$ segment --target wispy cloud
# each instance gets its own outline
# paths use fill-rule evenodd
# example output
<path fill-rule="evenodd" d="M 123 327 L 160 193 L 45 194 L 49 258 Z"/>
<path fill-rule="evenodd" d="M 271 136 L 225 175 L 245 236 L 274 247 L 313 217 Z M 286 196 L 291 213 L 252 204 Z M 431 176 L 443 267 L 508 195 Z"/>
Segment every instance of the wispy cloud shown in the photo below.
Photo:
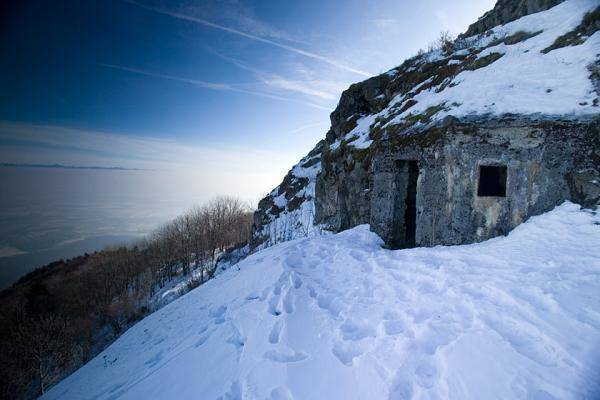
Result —
<path fill-rule="evenodd" d="M 220 83 L 215 83 L 199 80 L 186 78 L 165 74 L 156 73 L 149 71 L 136 68 L 119 65 L 103 63 L 99 63 L 101 66 L 114 69 L 148 76 L 158 78 L 170 80 L 187 83 L 200 87 L 213 90 L 222 91 L 235 91 L 239 90 L 230 84 Z"/>
<path fill-rule="evenodd" d="M 133 0 L 121 0 L 127 3 L 155 12 L 165 15 L 199 24 L 211 28 L 219 30 L 255 41 L 271 45 L 290 52 L 329 64 L 343 70 L 350 72 L 366 77 L 371 77 L 372 73 L 353 68 L 338 61 L 322 55 L 272 40 L 267 38 L 215 23 L 201 18 L 147 5 Z"/>
<path fill-rule="evenodd" d="M 295 92 L 312 97 L 316 97 L 329 103 L 338 99 L 340 94 L 344 88 L 348 86 L 348 82 L 335 82 L 322 80 L 308 79 L 297 80 L 286 78 L 278 74 L 268 72 L 252 67 L 237 59 L 224 55 L 213 49 L 207 49 L 218 57 L 244 70 L 251 72 L 264 84 L 269 87 L 282 90 Z"/>
<path fill-rule="evenodd" d="M 138 173 L 169 175 L 183 186 L 197 186 L 207 196 L 234 191 L 243 198 L 254 199 L 262 192 L 268 191 L 279 182 L 281 178 L 299 156 L 292 151 L 271 151 L 261 148 L 242 148 L 203 146 L 173 140 L 141 136 L 130 136 L 108 132 L 83 130 L 63 126 L 0 122 L 0 161 L 7 163 L 89 165 L 108 167 L 118 165 L 123 168 L 151 170 Z"/>
<path fill-rule="evenodd" d="M 290 102 L 296 103 L 323 110 L 329 110 L 329 108 L 313 103 L 295 99 L 247 89 L 248 84 L 239 84 L 237 85 L 225 83 L 216 83 L 193 79 L 164 74 L 157 73 L 136 68 L 112 64 L 99 63 L 101 66 L 137 74 L 163 79 L 186 83 L 192 85 L 202 88 L 219 91 L 229 91 L 243 93 L 267 98 L 275 100 Z"/>
<path fill-rule="evenodd" d="M 272 76 L 263 78 L 264 83 L 269 86 L 281 89 L 297 92 L 305 95 L 317 97 L 326 100 L 331 101 L 337 99 L 337 93 L 332 93 L 321 89 L 317 87 L 321 82 L 319 81 L 313 82 L 290 80 L 278 75 L 270 75 Z"/>
<path fill-rule="evenodd" d="M 307 44 L 306 42 L 296 37 L 292 37 L 286 32 L 277 29 L 255 16 L 253 8 L 244 3 L 244 0 L 203 0 L 199 2 L 197 1 L 188 2 L 184 7 L 180 9 L 180 13 L 200 17 L 205 20 L 218 21 L 220 25 L 232 26 L 241 31 L 255 35 L 255 36 L 264 37 L 291 42 Z"/>
<path fill-rule="evenodd" d="M 226 158 L 238 157 L 241 150 L 212 148 L 180 143 L 174 140 L 144 136 L 135 136 L 98 131 L 92 131 L 53 125 L 45 125 L 5 122 L 0 122 L 0 141 L 27 145 L 44 149 L 38 154 L 50 153 L 51 150 L 63 150 L 67 152 L 84 153 L 89 156 L 89 162 L 100 167 L 108 167 L 119 165 L 124 168 L 137 168 L 141 169 L 170 167 L 184 165 L 197 165 L 200 160 L 217 160 L 229 153 Z M 5 163 L 25 162 L 30 164 L 30 160 L 19 160 L 9 156 L 6 150 L 9 146 L 4 144 L 0 149 L 0 159 Z M 57 159 L 51 161 L 45 159 L 39 160 L 39 164 L 57 163 L 62 164 L 79 164 L 81 163 Z"/>
<path fill-rule="evenodd" d="M 322 128 L 326 128 L 327 124 L 323 122 L 314 122 L 316 123 L 312 123 L 304 125 L 303 125 L 295 129 L 290 130 L 288 134 L 295 134 L 313 128 L 321 127 Z"/>

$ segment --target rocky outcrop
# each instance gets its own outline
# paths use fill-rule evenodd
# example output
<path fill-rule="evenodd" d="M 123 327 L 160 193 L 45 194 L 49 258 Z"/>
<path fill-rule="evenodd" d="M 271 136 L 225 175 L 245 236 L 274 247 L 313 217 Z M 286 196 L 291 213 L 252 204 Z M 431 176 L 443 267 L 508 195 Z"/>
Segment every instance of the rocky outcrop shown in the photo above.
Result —
<path fill-rule="evenodd" d="M 599 136 L 598 128 L 600 40 L 597 31 L 598 8 L 595 0 L 537 1 L 501 1 L 455 41 L 411 58 L 392 70 L 348 87 L 331 116 L 331 127 L 318 147 L 320 161 L 318 174 L 312 180 L 314 192 L 308 203 L 319 229 L 339 231 L 367 222 L 391 247 L 408 247 L 416 245 L 455 244 L 478 241 L 505 233 L 530 216 L 544 212 L 567 198 L 588 207 L 598 204 Z M 307 184 L 289 173 L 282 185 L 261 202 L 255 225 L 259 243 L 271 243 L 269 230 L 287 208 L 278 206 L 276 199 L 285 192 L 290 199 Z M 502 195 L 478 193 L 487 166 L 495 178 L 504 178 Z"/>
<path fill-rule="evenodd" d="M 544 11 L 558 4 L 565 0 L 498 0 L 493 9 L 487 12 L 474 23 L 472 23 L 464 34 L 465 37 L 481 34 L 494 27 L 505 24 L 530 14 Z"/>

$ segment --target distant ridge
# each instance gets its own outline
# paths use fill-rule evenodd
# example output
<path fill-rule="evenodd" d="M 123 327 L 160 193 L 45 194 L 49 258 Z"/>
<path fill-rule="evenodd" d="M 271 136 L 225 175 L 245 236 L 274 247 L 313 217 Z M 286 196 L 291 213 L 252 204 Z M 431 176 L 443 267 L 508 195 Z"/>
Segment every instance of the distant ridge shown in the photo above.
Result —
<path fill-rule="evenodd" d="M 77 166 L 58 164 L 32 164 L 10 163 L 0 163 L 0 167 L 5 167 L 28 168 L 43 168 L 66 169 L 74 169 L 97 170 L 112 170 L 135 171 L 149 171 L 149 169 L 132 168 L 118 167 L 119 166 L 112 167 L 90 166 Z"/>

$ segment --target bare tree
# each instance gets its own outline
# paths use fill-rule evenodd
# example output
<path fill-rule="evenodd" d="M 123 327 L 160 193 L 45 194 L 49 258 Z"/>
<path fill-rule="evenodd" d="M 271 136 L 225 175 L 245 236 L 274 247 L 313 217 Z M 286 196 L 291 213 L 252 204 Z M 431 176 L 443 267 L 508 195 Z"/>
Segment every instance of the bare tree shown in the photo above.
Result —
<path fill-rule="evenodd" d="M 43 395 L 48 387 L 61 378 L 64 371 L 73 361 L 75 355 L 79 354 L 77 346 L 69 337 L 72 330 L 68 321 L 63 318 L 53 315 L 47 315 L 34 320 L 30 320 L 16 327 L 13 333 L 14 345 L 28 363 L 27 371 L 38 385 L 38 394 Z"/>

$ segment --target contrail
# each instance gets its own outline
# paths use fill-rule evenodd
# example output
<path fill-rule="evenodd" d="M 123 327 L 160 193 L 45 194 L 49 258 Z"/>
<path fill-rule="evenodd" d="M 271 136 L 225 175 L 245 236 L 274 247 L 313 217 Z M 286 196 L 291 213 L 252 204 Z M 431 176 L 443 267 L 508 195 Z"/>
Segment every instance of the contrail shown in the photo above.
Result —
<path fill-rule="evenodd" d="M 322 126 L 326 126 L 327 125 L 323 122 L 316 122 L 318 123 L 313 123 L 304 125 L 290 131 L 288 132 L 291 134 L 293 134 L 298 133 L 310 128 L 314 128 Z"/>
<path fill-rule="evenodd" d="M 264 71 L 251 67 L 236 59 L 224 55 L 208 47 L 208 51 L 209 51 L 222 59 L 241 69 L 249 71 L 255 74 L 265 84 L 269 86 L 300 93 L 307 95 L 321 98 L 329 101 L 337 99 L 339 97 L 338 93 L 334 94 L 323 90 L 317 90 L 314 86 L 310 86 L 310 81 L 296 80 L 290 80 L 281 76 Z"/>
<path fill-rule="evenodd" d="M 318 54 L 300 49 L 268 39 L 221 25 L 199 18 L 146 5 L 133 0 L 121 0 L 127 3 L 155 12 L 172 17 L 197 23 L 211 28 L 220 30 L 256 41 L 268 44 L 310 58 L 321 61 L 336 67 L 365 77 L 370 77 L 374 75 L 345 65 L 337 61 Z"/>
<path fill-rule="evenodd" d="M 330 108 L 329 108 L 312 103 L 279 96 L 261 92 L 248 90 L 225 83 L 216 83 L 174 76 L 173 75 L 161 74 L 125 66 L 111 64 L 99 63 L 101 66 L 137 74 L 163 79 L 187 83 L 196 86 L 208 89 L 220 91 L 230 91 L 254 95 L 271 99 L 296 103 L 323 110 L 330 111 Z"/>

